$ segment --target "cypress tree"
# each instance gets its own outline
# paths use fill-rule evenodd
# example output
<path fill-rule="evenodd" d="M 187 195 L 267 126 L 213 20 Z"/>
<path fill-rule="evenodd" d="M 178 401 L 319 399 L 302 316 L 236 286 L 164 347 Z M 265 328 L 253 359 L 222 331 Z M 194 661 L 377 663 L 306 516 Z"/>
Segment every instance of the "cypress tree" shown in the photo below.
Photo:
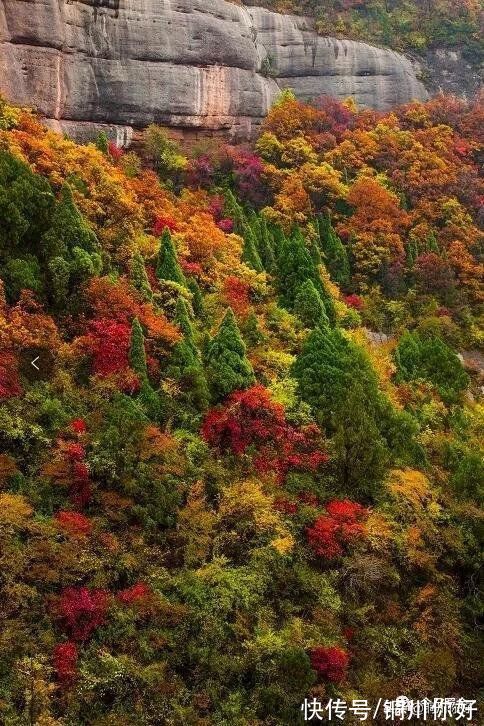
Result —
<path fill-rule="evenodd" d="M 50 229 L 42 236 L 41 247 L 45 257 L 49 259 L 58 256 L 65 257 L 69 255 L 76 246 L 89 253 L 97 252 L 99 247 L 96 236 L 82 216 L 74 202 L 70 185 L 64 184 L 61 190 L 60 196 L 53 214 Z"/>
<path fill-rule="evenodd" d="M 181 331 L 186 341 L 196 350 L 193 327 L 189 315 L 187 306 L 183 298 L 179 297 L 176 304 L 174 322 Z"/>
<path fill-rule="evenodd" d="M 318 225 L 321 249 L 324 255 L 326 264 L 332 280 L 343 287 L 347 287 L 350 281 L 350 269 L 347 252 L 339 237 L 331 224 L 329 215 L 325 215 L 318 218 Z"/>
<path fill-rule="evenodd" d="M 403 381 L 407 381 L 417 377 L 421 366 L 421 356 L 420 341 L 418 337 L 407 331 L 405 331 L 401 337 L 395 352 L 394 356 L 397 369 L 397 380 Z"/>
<path fill-rule="evenodd" d="M 203 320 L 206 318 L 206 314 L 205 307 L 202 294 L 198 283 L 195 278 L 191 277 L 187 281 L 187 286 L 189 290 L 192 294 L 192 305 L 195 316 Z"/>
<path fill-rule="evenodd" d="M 296 295 L 301 284 L 307 280 L 312 280 L 318 290 L 321 290 L 322 285 L 310 255 L 305 245 L 302 235 L 298 231 L 289 238 L 284 240 L 283 247 L 278 259 L 277 280 L 277 286 L 282 304 L 289 309 L 293 309 Z"/>
<path fill-rule="evenodd" d="M 172 281 L 184 286 L 186 285 L 186 280 L 177 259 L 177 255 L 169 229 L 166 226 L 161 236 L 160 245 L 156 268 L 156 274 L 159 279 Z"/>
<path fill-rule="evenodd" d="M 388 464 L 388 452 L 384 441 L 372 416 L 368 414 L 366 397 L 359 383 L 353 381 L 347 389 L 344 402 L 339 407 L 333 422 L 335 434 L 332 440 L 334 473 L 343 495 L 358 496 L 373 500 L 380 488 Z"/>
<path fill-rule="evenodd" d="M 255 346 L 261 343 L 265 340 L 265 336 L 260 329 L 257 316 L 254 312 L 251 312 L 246 321 L 244 322 L 242 331 L 244 339 L 250 346 Z"/>
<path fill-rule="evenodd" d="M 260 237 L 258 249 L 260 258 L 264 268 L 270 274 L 274 273 L 276 266 L 276 261 L 274 251 L 274 242 L 273 237 L 267 223 L 266 219 L 262 216 L 259 220 L 260 232 Z"/>
<path fill-rule="evenodd" d="M 344 398 L 347 382 L 346 361 L 349 355 L 349 343 L 338 330 L 326 329 L 316 327 L 308 336 L 301 351 L 292 367 L 292 373 L 299 385 L 299 391 L 302 399 L 312 407 L 316 419 L 325 425 L 329 425 L 340 401 Z"/>
<path fill-rule="evenodd" d="M 227 216 L 233 220 L 234 224 L 234 230 L 237 234 L 242 235 L 246 224 L 246 219 L 244 211 L 242 207 L 238 202 L 235 196 L 231 190 L 227 188 L 224 192 L 225 201 L 224 210 Z"/>
<path fill-rule="evenodd" d="M 146 271 L 144 260 L 142 256 L 138 251 L 132 258 L 130 264 L 131 280 L 133 287 L 139 291 L 145 300 L 152 300 L 153 294 Z"/>
<path fill-rule="evenodd" d="M 229 307 L 216 334 L 210 342 L 207 353 L 207 376 L 214 401 L 219 401 L 235 390 L 248 388 L 255 383 L 255 379 L 252 367 L 246 356 L 246 348 L 239 331 L 233 310 Z"/>
<path fill-rule="evenodd" d="M 58 307 L 63 307 L 66 303 L 69 291 L 70 271 L 70 265 L 62 256 L 56 256 L 49 260 L 48 265 L 49 281 L 50 285 L 49 292 L 50 297 L 54 305 Z"/>
<path fill-rule="evenodd" d="M 131 340 L 129 356 L 130 367 L 136 372 L 142 381 L 147 381 L 147 377 L 148 379 L 144 340 L 144 336 L 142 328 L 138 318 L 133 319 L 131 333 Z"/>
<path fill-rule="evenodd" d="M 167 371 L 167 376 L 172 377 L 180 383 L 182 390 L 180 400 L 180 404 L 197 411 L 203 411 L 208 407 L 209 399 L 209 392 L 199 353 L 195 342 L 194 331 L 189 316 L 187 307 L 183 298 L 179 298 L 176 307 L 176 313 L 174 321 L 183 334 L 183 339 L 175 344 Z"/>
<path fill-rule="evenodd" d="M 301 320 L 306 328 L 313 328 L 319 325 L 324 326 L 329 325 L 329 321 L 324 304 L 313 282 L 309 279 L 304 282 L 300 286 L 295 299 L 294 312 Z"/>
<path fill-rule="evenodd" d="M 300 395 L 312 408 L 317 420 L 327 427 L 331 427 L 334 415 L 346 398 L 348 387 L 357 380 L 362 387 L 366 398 L 367 409 L 371 415 L 377 416 L 380 409 L 377 378 L 363 350 L 344 337 L 338 329 L 317 326 L 308 336 L 301 351 L 292 367 L 292 373 L 298 382 Z"/>
<path fill-rule="evenodd" d="M 244 241 L 242 255 L 242 259 L 253 269 L 258 272 L 263 272 L 263 266 L 258 252 L 254 233 L 251 227 L 247 225 L 244 232 Z"/>
<path fill-rule="evenodd" d="M 436 387 L 444 402 L 449 403 L 455 402 L 460 393 L 468 386 L 469 378 L 455 352 L 443 341 L 437 337 L 423 339 L 417 334 L 405 332 L 401 338 L 395 352 L 395 361 L 397 368 L 397 380 L 411 381 L 421 378 L 429 381 Z"/>
<path fill-rule="evenodd" d="M 277 225 L 271 225 L 270 230 L 272 238 L 272 248 L 274 253 L 274 257 L 277 265 L 279 259 L 281 255 L 285 249 L 287 243 L 287 239 L 282 229 Z"/>

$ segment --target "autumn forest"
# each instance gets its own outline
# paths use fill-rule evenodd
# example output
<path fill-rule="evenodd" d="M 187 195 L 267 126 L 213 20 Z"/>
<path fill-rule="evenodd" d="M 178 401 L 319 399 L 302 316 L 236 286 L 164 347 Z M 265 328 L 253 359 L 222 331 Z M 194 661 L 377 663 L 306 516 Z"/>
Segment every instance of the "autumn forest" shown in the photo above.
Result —
<path fill-rule="evenodd" d="M 208 138 L 186 147 L 152 124 L 132 149 L 121 149 L 103 134 L 84 146 L 45 128 L 33 112 L 0 101 L 0 723 L 9 726 L 122 726 L 191 724 L 195 726 L 292 726 L 303 723 L 300 707 L 304 698 L 478 697 L 482 644 L 478 628 L 484 468 L 482 454 L 482 182 L 479 178 L 484 120 L 482 104 L 444 96 L 380 112 L 323 97 L 306 106 L 285 90 L 271 109 L 252 145 L 233 145 Z"/>

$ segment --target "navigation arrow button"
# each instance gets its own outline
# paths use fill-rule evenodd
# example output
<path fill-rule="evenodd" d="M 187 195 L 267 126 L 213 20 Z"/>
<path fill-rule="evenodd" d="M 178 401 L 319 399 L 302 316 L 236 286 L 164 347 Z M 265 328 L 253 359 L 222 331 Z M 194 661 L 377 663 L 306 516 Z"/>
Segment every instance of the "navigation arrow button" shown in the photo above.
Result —
<path fill-rule="evenodd" d="M 40 370 L 39 366 L 35 363 L 39 360 L 40 356 L 36 356 L 31 362 L 31 365 L 38 371 Z"/>

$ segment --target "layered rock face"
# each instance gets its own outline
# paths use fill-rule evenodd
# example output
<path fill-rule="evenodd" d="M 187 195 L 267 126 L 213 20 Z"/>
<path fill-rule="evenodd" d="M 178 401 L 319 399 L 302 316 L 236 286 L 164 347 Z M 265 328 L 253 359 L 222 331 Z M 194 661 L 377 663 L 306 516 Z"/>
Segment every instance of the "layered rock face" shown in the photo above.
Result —
<path fill-rule="evenodd" d="M 291 87 L 303 100 L 325 93 L 341 98 L 353 95 L 360 105 L 381 108 L 427 96 L 409 60 L 397 53 L 353 41 L 317 36 L 307 18 L 275 14 L 259 7 L 243 7 L 220 0 L 3 0 L 0 9 L 0 90 L 13 102 L 36 107 L 52 123 L 79 138 L 92 134 L 98 124 L 106 125 L 120 143 L 128 142 L 133 128 L 140 128 L 154 122 L 173 127 L 228 131 L 234 136 L 249 137 L 283 87 Z"/>

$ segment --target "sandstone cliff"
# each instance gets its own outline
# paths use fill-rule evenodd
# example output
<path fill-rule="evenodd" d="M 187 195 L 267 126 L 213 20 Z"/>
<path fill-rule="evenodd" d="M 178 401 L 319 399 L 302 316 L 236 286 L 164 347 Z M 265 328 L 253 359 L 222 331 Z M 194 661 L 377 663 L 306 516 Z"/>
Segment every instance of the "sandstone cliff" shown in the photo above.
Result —
<path fill-rule="evenodd" d="M 317 36 L 308 18 L 279 15 L 257 7 L 243 7 L 221 0 L 3 0 L 0 6 L 0 90 L 15 102 L 36 107 L 48 120 L 77 137 L 92 134 L 96 124 L 111 124 L 119 142 L 128 142 L 132 128 L 143 127 L 153 122 L 180 128 L 227 130 L 235 136 L 249 137 L 282 87 L 292 87 L 301 99 L 327 93 L 342 98 L 352 94 L 359 104 L 381 109 L 427 95 L 409 60 L 397 53 L 358 42 Z"/>

